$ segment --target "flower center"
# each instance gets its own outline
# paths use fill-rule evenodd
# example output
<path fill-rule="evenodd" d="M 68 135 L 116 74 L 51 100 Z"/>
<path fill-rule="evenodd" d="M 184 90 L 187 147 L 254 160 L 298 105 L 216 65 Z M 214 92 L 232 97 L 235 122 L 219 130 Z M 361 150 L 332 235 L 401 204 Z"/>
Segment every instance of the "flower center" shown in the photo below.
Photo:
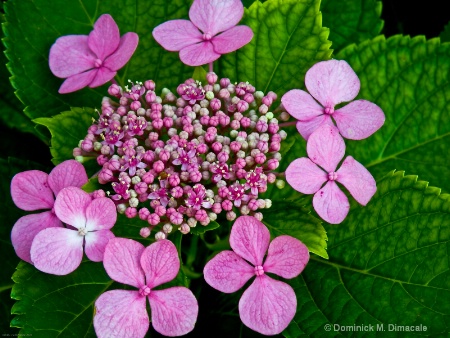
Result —
<path fill-rule="evenodd" d="M 81 227 L 80 229 L 79 227 L 78 234 L 81 236 L 85 236 L 87 233 L 88 232 L 86 228 L 85 227 Z"/>
<path fill-rule="evenodd" d="M 324 113 L 328 115 L 332 115 L 334 112 L 334 107 L 325 107 L 324 109 Z"/>
<path fill-rule="evenodd" d="M 203 34 L 203 40 L 208 41 L 212 39 L 212 38 L 211 34 L 207 33 Z"/>
<path fill-rule="evenodd" d="M 97 58 L 94 62 L 95 69 L 96 68 L 100 68 L 102 65 L 102 60 L 98 59 Z"/>
<path fill-rule="evenodd" d="M 150 294 L 151 290 L 148 286 L 145 285 L 143 286 L 139 289 L 139 294 L 142 296 L 148 296 Z"/>
<path fill-rule="evenodd" d="M 328 179 L 331 181 L 333 181 L 337 180 L 338 176 L 336 172 L 330 172 L 328 175 Z"/>
<path fill-rule="evenodd" d="M 255 272 L 256 276 L 260 276 L 264 274 L 264 271 L 263 266 L 255 266 Z"/>

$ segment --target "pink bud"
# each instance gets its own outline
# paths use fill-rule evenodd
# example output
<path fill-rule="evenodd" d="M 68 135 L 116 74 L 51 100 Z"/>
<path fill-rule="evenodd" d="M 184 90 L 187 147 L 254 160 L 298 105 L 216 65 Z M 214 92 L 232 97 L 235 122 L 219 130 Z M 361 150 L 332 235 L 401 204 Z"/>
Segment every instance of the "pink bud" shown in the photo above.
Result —
<path fill-rule="evenodd" d="M 205 126 L 209 125 L 209 121 L 210 117 L 208 116 L 202 116 L 200 119 L 200 123 Z"/>
<path fill-rule="evenodd" d="M 259 112 L 263 115 L 264 115 L 268 112 L 268 108 L 267 105 L 263 104 L 259 107 Z"/>
<path fill-rule="evenodd" d="M 209 218 L 208 217 L 206 211 L 202 209 L 198 210 L 197 210 L 195 214 L 195 218 L 196 220 L 202 222 Z"/>
<path fill-rule="evenodd" d="M 270 159 L 267 163 L 267 168 L 270 170 L 275 170 L 279 165 L 279 161 L 275 159 Z"/>
<path fill-rule="evenodd" d="M 212 147 L 213 151 L 216 153 L 217 153 L 221 151 L 223 146 L 222 145 L 222 144 L 218 142 L 214 142 L 211 147 Z"/>
<path fill-rule="evenodd" d="M 108 94 L 112 96 L 119 97 L 121 96 L 121 88 L 116 84 L 112 84 L 108 89 Z"/>
<path fill-rule="evenodd" d="M 229 200 L 225 200 L 221 203 L 223 210 L 229 211 L 232 210 L 233 205 L 231 201 Z"/>
<path fill-rule="evenodd" d="M 221 101 L 219 99 L 215 98 L 213 98 L 210 102 L 210 107 L 215 111 L 219 110 L 221 107 Z"/>
<path fill-rule="evenodd" d="M 92 192 L 91 196 L 93 199 L 105 197 L 106 195 L 104 191 L 100 189 L 98 190 L 94 190 L 96 191 Z"/>
<path fill-rule="evenodd" d="M 228 123 L 229 125 L 231 120 L 229 116 L 225 115 L 220 115 L 219 117 L 219 121 L 220 125 L 224 127 L 228 125 Z"/>
<path fill-rule="evenodd" d="M 222 210 L 221 204 L 219 203 L 214 203 L 211 208 L 211 211 L 214 213 L 219 214 Z"/>
<path fill-rule="evenodd" d="M 210 117 L 209 121 L 209 125 L 214 127 L 218 126 L 219 122 L 219 117 L 217 116 L 213 116 L 211 117 Z"/>
<path fill-rule="evenodd" d="M 229 157 L 228 153 L 221 151 L 217 156 L 218 161 L 223 162 L 224 162 L 228 161 Z"/>
<path fill-rule="evenodd" d="M 228 99 L 230 96 L 230 92 L 225 88 L 224 88 L 220 90 L 218 94 L 219 98 L 224 99 Z"/>
<path fill-rule="evenodd" d="M 236 105 L 238 111 L 241 112 L 246 112 L 244 111 L 248 110 L 249 106 L 248 102 L 244 100 L 240 100 L 242 101 L 239 101 Z"/>
<path fill-rule="evenodd" d="M 125 212 L 125 216 L 128 218 L 132 218 L 136 217 L 137 213 L 137 209 L 133 207 L 130 207 L 126 208 Z"/>
<path fill-rule="evenodd" d="M 268 150 L 268 143 L 264 141 L 258 141 L 257 146 L 257 147 L 261 152 L 266 153 Z"/>
<path fill-rule="evenodd" d="M 241 144 L 238 142 L 236 141 L 234 141 L 230 143 L 230 148 L 234 153 L 238 152 L 241 148 Z"/>
<path fill-rule="evenodd" d="M 148 193 L 142 193 L 144 194 L 139 194 L 138 197 L 139 202 L 141 202 L 142 203 L 147 201 L 148 199 Z"/>
<path fill-rule="evenodd" d="M 108 169 L 103 168 L 100 172 L 98 178 L 100 183 L 103 184 L 104 184 L 113 180 L 114 178 L 112 171 Z"/>
<path fill-rule="evenodd" d="M 236 176 L 238 179 L 242 179 L 245 178 L 245 177 L 247 173 L 244 169 L 238 169 L 236 172 Z"/>
<path fill-rule="evenodd" d="M 145 227 L 141 228 L 139 233 L 141 237 L 146 238 L 150 235 L 151 231 L 148 227 Z"/>
<path fill-rule="evenodd" d="M 238 158 L 236 161 L 236 165 L 237 167 L 242 169 L 243 168 L 246 166 L 246 162 L 245 159 L 241 158 Z"/>
<path fill-rule="evenodd" d="M 190 228 L 188 224 L 187 223 L 183 223 L 180 227 L 180 229 L 179 227 L 180 231 L 182 234 L 186 234 L 190 232 Z"/>
<path fill-rule="evenodd" d="M 254 214 L 253 217 L 260 221 L 262 221 L 263 217 L 263 214 L 260 212 L 258 212 Z"/>
<path fill-rule="evenodd" d="M 81 142 L 81 147 L 84 151 L 89 152 L 93 150 L 93 144 L 92 140 L 86 139 Z"/>
<path fill-rule="evenodd" d="M 147 184 L 149 184 L 153 183 L 154 179 L 155 178 L 153 174 L 149 172 L 148 172 L 144 174 L 141 179 L 143 179 L 141 180 Z"/>
<path fill-rule="evenodd" d="M 206 76 L 206 78 L 209 84 L 211 84 L 211 85 L 216 83 L 218 79 L 218 76 L 213 72 L 208 72 Z"/>
<path fill-rule="evenodd" d="M 160 216 L 159 216 L 155 213 L 153 213 L 148 216 L 147 220 L 150 225 L 154 226 L 158 224 L 159 224 L 160 220 Z"/>
<path fill-rule="evenodd" d="M 240 122 L 240 124 L 241 124 L 243 128 L 247 128 L 251 125 L 251 121 L 250 118 L 246 117 L 243 117 Z"/>
<path fill-rule="evenodd" d="M 178 213 L 179 212 L 175 212 L 171 214 L 169 218 L 171 223 L 175 225 L 179 225 L 183 222 L 183 218 L 182 214 Z"/>
<path fill-rule="evenodd" d="M 269 149 L 271 152 L 275 152 L 280 150 L 281 146 L 282 145 L 278 142 L 272 142 Z"/>
<path fill-rule="evenodd" d="M 243 98 L 243 100 L 244 100 L 249 103 L 250 103 L 254 102 L 254 98 L 253 94 L 249 93 L 246 93 Z"/>
<path fill-rule="evenodd" d="M 144 85 L 147 90 L 152 90 L 152 92 L 155 88 L 155 82 L 152 80 L 148 80 L 146 81 L 145 81 Z"/>
<path fill-rule="evenodd" d="M 82 151 L 81 149 L 77 147 L 78 148 L 74 148 L 73 151 L 73 157 L 80 156 L 82 156 Z"/>
<path fill-rule="evenodd" d="M 175 198 L 180 198 L 183 194 L 183 189 L 180 187 L 178 186 L 171 189 L 171 195 Z"/>
<path fill-rule="evenodd" d="M 231 221 L 235 220 L 236 216 L 236 213 L 232 211 L 228 211 L 226 214 L 226 216 L 227 220 Z"/>
<path fill-rule="evenodd" d="M 156 214 L 161 217 L 165 215 L 166 213 L 166 208 L 161 205 L 157 206 L 156 205 L 155 212 Z"/>
<path fill-rule="evenodd" d="M 197 153 L 202 154 L 206 153 L 208 150 L 208 146 L 207 148 L 206 144 L 200 144 L 197 148 Z"/>
<path fill-rule="evenodd" d="M 236 120 L 232 120 L 230 124 L 230 127 L 235 130 L 241 129 L 240 128 L 240 122 Z"/>
<path fill-rule="evenodd" d="M 263 153 L 259 153 L 254 156 L 254 159 L 257 164 L 262 164 L 266 161 L 266 157 Z"/>
<path fill-rule="evenodd" d="M 150 91 L 146 93 L 145 98 L 145 99 L 147 103 L 151 103 L 155 101 L 156 99 L 156 94 L 154 92 Z"/>
<path fill-rule="evenodd" d="M 225 186 L 221 186 L 218 190 L 218 195 L 222 198 L 226 198 L 228 195 L 229 191 L 227 187 Z"/>
<path fill-rule="evenodd" d="M 169 117 L 165 117 L 163 120 L 163 124 L 165 128 L 171 128 L 173 125 L 173 119 Z"/>
<path fill-rule="evenodd" d="M 166 212 L 166 214 L 169 218 L 171 216 L 169 215 L 173 215 L 172 214 L 177 212 L 175 208 L 168 208 Z"/>
<path fill-rule="evenodd" d="M 171 155 L 169 151 L 164 149 L 160 151 L 159 155 L 159 159 L 162 161 L 167 162 L 170 158 Z"/>
<path fill-rule="evenodd" d="M 259 205 L 256 199 L 251 199 L 248 203 L 248 208 L 253 211 L 254 211 L 258 209 Z"/>
<path fill-rule="evenodd" d="M 157 119 L 152 121 L 152 126 L 156 129 L 158 130 L 162 128 L 163 126 L 163 120 L 159 118 Z"/>
<path fill-rule="evenodd" d="M 139 210 L 138 215 L 139 213 L 139 218 L 142 220 L 147 220 L 150 214 L 150 212 L 147 208 L 143 208 Z"/>
<path fill-rule="evenodd" d="M 200 182 L 202 178 L 202 174 L 198 171 L 192 171 L 191 173 L 190 171 L 189 177 L 191 181 L 195 183 Z"/>
<path fill-rule="evenodd" d="M 220 80 L 220 86 L 223 88 L 227 88 L 230 83 L 231 83 L 229 79 L 227 78 L 223 78 L 221 79 Z"/>
<path fill-rule="evenodd" d="M 141 103 L 138 101 L 133 101 L 130 106 L 131 109 L 135 111 L 137 111 L 140 107 L 141 109 Z"/>
<path fill-rule="evenodd" d="M 267 182 L 269 183 L 273 183 L 276 181 L 276 177 L 275 174 L 271 173 L 268 173 L 267 176 Z"/>
<path fill-rule="evenodd" d="M 118 107 L 116 112 L 121 116 L 122 116 L 126 115 L 127 111 L 126 107 L 122 106 L 121 106 L 119 107 Z"/>
<path fill-rule="evenodd" d="M 157 206 L 161 205 L 160 201 L 155 199 L 156 200 L 152 200 L 150 203 L 150 205 L 154 210 Z"/>
<path fill-rule="evenodd" d="M 153 168 L 157 174 L 158 173 L 159 173 L 163 171 L 165 167 L 163 162 L 159 160 L 153 163 Z"/>
<path fill-rule="evenodd" d="M 270 106 L 273 102 L 272 98 L 268 96 L 264 96 L 262 99 L 262 103 L 267 106 Z"/>
<path fill-rule="evenodd" d="M 256 124 L 256 130 L 261 133 L 265 133 L 266 132 L 268 128 L 268 124 L 266 122 L 259 120 Z"/>

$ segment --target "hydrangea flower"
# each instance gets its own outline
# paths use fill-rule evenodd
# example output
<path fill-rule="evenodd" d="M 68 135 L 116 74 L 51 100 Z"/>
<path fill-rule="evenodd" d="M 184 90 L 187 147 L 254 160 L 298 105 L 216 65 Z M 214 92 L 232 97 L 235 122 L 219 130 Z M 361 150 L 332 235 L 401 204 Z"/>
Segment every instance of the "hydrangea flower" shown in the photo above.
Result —
<path fill-rule="evenodd" d="M 289 324 L 296 312 L 297 302 L 294 290 L 287 284 L 269 277 L 266 273 L 272 273 L 287 279 L 294 278 L 302 272 L 309 260 L 309 253 L 307 247 L 297 239 L 290 236 L 280 236 L 270 242 L 269 230 L 260 221 L 250 216 L 241 216 L 235 221 L 230 234 L 230 245 L 233 251 L 222 251 L 207 263 L 204 269 L 204 276 L 207 283 L 217 290 L 227 293 L 238 291 L 251 278 L 256 275 L 255 279 L 248 289 L 244 292 L 239 302 L 239 312 L 242 322 L 250 328 L 265 335 L 274 335 L 283 331 Z M 267 256 L 263 264 L 264 255 L 268 249 Z"/>
<path fill-rule="evenodd" d="M 71 273 L 80 265 L 83 255 L 83 247 L 86 254 L 89 259 L 96 262 L 102 261 L 106 243 L 115 236 L 109 229 L 113 227 L 117 218 L 116 209 L 114 203 L 110 198 L 102 197 L 92 200 L 89 194 L 76 187 L 69 187 L 60 191 L 55 202 L 54 208 L 57 218 L 71 226 L 70 228 L 58 227 L 47 228 L 41 231 L 35 236 L 31 246 L 31 258 L 36 268 L 44 272 L 57 275 L 65 275 Z"/>
<path fill-rule="evenodd" d="M 167 336 L 178 336 L 183 335 L 193 330 L 198 314 L 198 303 L 191 291 L 185 287 L 173 287 L 161 290 L 155 290 L 154 288 L 170 281 L 175 278 L 180 268 L 180 263 L 176 247 L 168 240 L 157 241 L 146 248 L 141 244 L 133 240 L 121 238 L 113 238 L 106 247 L 103 264 L 108 275 L 115 281 L 138 288 L 138 290 L 114 290 L 103 293 L 95 302 L 94 328 L 99 338 L 105 337 L 134 338 L 144 337 L 149 327 L 149 320 L 146 308 L 146 297 L 150 304 L 152 325 L 157 332 Z"/>
<path fill-rule="evenodd" d="M 356 100 L 335 111 L 335 105 L 353 100 L 358 94 L 360 87 L 359 78 L 346 61 L 340 60 L 329 60 L 317 63 L 308 70 L 305 77 L 305 84 L 310 94 L 302 90 L 295 89 L 288 92 L 281 99 L 283 105 L 287 112 L 297 119 L 297 128 L 300 134 L 307 140 L 312 133 L 320 126 L 324 124 L 333 125 L 332 118 L 333 118 L 342 136 L 349 139 L 359 140 L 369 137 L 384 124 L 385 116 L 382 110 L 374 103 L 364 100 Z"/>
<path fill-rule="evenodd" d="M 307 144 L 307 151 L 309 158 L 300 158 L 293 161 L 286 170 L 286 181 L 296 190 L 305 194 L 314 194 L 313 201 L 314 208 L 321 218 L 330 223 L 335 224 L 341 223 L 347 215 L 349 210 L 349 202 L 347 197 L 335 183 L 338 182 L 345 186 L 352 196 L 362 205 L 366 205 L 376 192 L 376 182 L 368 170 L 351 156 L 346 157 L 339 170 L 335 170 L 344 156 L 345 150 L 345 144 L 337 129 L 333 126 L 323 125 L 309 137 Z"/>
<path fill-rule="evenodd" d="M 30 252 L 31 247 L 34 237 L 43 229 L 57 227 L 62 227 L 62 223 L 54 213 L 55 196 L 64 188 L 69 186 L 80 187 L 89 181 L 84 168 L 80 163 L 74 160 L 68 160 L 58 165 L 48 174 L 38 170 L 32 170 L 19 173 L 13 177 L 11 184 L 11 196 L 16 206 L 25 211 L 48 210 L 38 213 L 27 215 L 22 217 L 14 224 L 11 235 L 11 240 L 16 253 L 22 260 L 32 263 Z"/>
<path fill-rule="evenodd" d="M 236 26 L 243 16 L 244 10 L 241 0 L 195 0 L 190 8 L 189 15 L 190 20 L 174 20 L 166 22 L 156 27 L 153 31 L 153 36 L 157 42 L 163 46 L 166 50 L 173 51 L 179 51 L 181 61 L 186 64 L 192 66 L 198 66 L 213 62 L 218 59 L 221 55 L 235 51 L 250 42 L 253 37 L 253 33 L 250 27 L 244 26 Z"/>
<path fill-rule="evenodd" d="M 66 79 L 61 86 L 59 90 L 60 94 L 73 92 L 88 86 L 92 88 L 100 86 L 113 79 L 119 69 L 123 67 L 129 60 L 133 54 L 138 44 L 138 34 L 131 32 L 127 33 L 120 37 L 119 28 L 111 16 L 105 13 L 95 22 L 93 31 L 88 35 L 69 35 L 58 38 L 51 48 L 49 56 L 49 65 L 52 72 L 55 76 Z"/>

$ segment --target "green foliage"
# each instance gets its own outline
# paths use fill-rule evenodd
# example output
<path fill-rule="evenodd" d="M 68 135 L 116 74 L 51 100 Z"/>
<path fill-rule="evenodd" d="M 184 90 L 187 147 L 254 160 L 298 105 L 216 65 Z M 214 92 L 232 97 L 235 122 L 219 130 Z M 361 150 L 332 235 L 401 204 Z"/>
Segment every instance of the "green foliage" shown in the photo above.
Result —
<path fill-rule="evenodd" d="M 442 43 L 443 42 L 450 42 L 450 23 L 448 23 L 445 27 L 444 29 L 439 36 Z"/>
<path fill-rule="evenodd" d="M 208 225 L 204 226 L 199 223 L 198 223 L 196 227 L 192 228 L 190 228 L 190 233 L 194 235 L 199 235 L 203 234 L 207 231 L 213 230 L 219 228 L 220 226 L 220 224 L 214 221 L 211 221 Z"/>

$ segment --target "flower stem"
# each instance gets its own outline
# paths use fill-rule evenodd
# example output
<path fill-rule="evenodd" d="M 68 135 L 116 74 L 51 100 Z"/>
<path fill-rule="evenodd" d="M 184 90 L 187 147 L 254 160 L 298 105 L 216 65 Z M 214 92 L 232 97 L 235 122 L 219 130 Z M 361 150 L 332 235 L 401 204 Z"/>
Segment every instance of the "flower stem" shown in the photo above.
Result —
<path fill-rule="evenodd" d="M 209 72 L 213 72 L 213 62 L 210 62 L 209 65 Z"/>
<path fill-rule="evenodd" d="M 278 125 L 280 128 L 285 127 L 292 126 L 296 125 L 297 121 L 290 121 L 292 122 L 287 122 L 278 124 Z"/>

